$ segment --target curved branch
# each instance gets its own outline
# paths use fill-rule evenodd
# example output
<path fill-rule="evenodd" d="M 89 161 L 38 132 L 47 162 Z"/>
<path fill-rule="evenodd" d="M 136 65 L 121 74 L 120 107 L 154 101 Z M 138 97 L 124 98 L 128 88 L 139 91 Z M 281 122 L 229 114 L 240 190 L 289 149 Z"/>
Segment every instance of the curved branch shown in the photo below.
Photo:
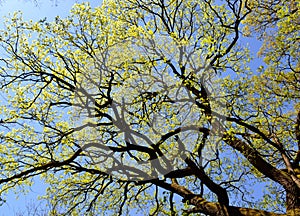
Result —
<path fill-rule="evenodd" d="M 29 169 L 14 175 L 10 177 L 4 179 L 0 179 L 0 184 L 12 181 L 15 179 L 27 178 L 28 176 L 29 175 L 38 171 L 47 171 L 55 167 L 61 167 L 61 166 L 70 164 L 73 161 L 81 154 L 82 150 L 83 149 L 78 149 L 70 158 L 64 161 L 53 161 L 40 166 Z"/>
<path fill-rule="evenodd" d="M 189 190 L 184 187 L 173 182 L 172 184 L 167 183 L 161 180 L 156 179 L 151 181 L 154 184 L 167 190 L 177 194 L 184 198 L 184 201 L 186 201 L 191 205 L 195 206 L 193 209 L 185 211 L 188 213 L 203 213 L 207 215 L 216 216 L 247 216 L 251 215 L 264 216 L 282 216 L 286 214 L 281 214 L 273 213 L 261 210 L 249 208 L 243 208 L 235 206 L 227 206 L 223 204 L 216 202 L 210 202 L 205 199 L 199 195 L 194 194 Z"/>

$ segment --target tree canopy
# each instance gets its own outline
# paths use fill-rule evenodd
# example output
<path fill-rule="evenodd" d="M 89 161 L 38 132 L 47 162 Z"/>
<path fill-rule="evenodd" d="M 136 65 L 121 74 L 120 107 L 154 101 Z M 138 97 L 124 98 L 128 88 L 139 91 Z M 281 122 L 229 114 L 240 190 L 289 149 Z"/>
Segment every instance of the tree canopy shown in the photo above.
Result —
<path fill-rule="evenodd" d="M 217 215 L 300 215 L 300 122 L 299 21 L 299 1 L 260 0 L 256 1 L 238 0 L 234 1 L 190 0 L 106 0 L 98 7 L 92 8 L 89 3 L 75 4 L 67 18 L 56 17 L 54 21 L 43 19 L 37 22 L 23 20 L 20 12 L 5 20 L 5 27 L 0 33 L 0 85 L 1 89 L 0 130 L 0 196 L 3 201 L 8 191 L 26 192 L 38 176 L 48 184 L 47 193 L 42 198 L 48 200 L 53 209 L 49 214 L 58 215 L 83 215 L 113 214 L 125 215 L 135 213 L 150 215 L 180 215 L 184 214 Z M 252 55 L 245 43 L 246 37 L 257 38 L 263 44 L 257 56 Z M 265 60 L 261 65 L 251 66 L 251 61 L 257 58 Z"/>

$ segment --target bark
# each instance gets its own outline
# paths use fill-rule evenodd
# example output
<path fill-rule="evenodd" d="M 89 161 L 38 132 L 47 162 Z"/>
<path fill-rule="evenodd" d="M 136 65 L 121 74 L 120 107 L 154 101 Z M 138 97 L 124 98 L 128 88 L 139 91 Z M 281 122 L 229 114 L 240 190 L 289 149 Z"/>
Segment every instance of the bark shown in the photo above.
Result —
<path fill-rule="evenodd" d="M 183 201 L 195 207 L 185 211 L 188 213 L 202 213 L 207 215 L 216 216 L 248 216 L 252 215 L 259 216 L 283 216 L 287 214 L 279 214 L 262 210 L 232 206 L 222 204 L 218 202 L 210 202 L 205 199 L 199 195 L 193 193 L 186 188 L 176 183 L 169 184 L 164 181 L 160 180 L 153 180 L 152 183 L 167 190 L 177 194 L 183 197 Z"/>
<path fill-rule="evenodd" d="M 300 192 L 298 187 L 294 185 L 291 185 L 289 189 L 287 190 L 286 195 L 286 203 L 287 215 L 292 216 L 299 216 L 300 214 Z"/>
<path fill-rule="evenodd" d="M 190 211 L 191 213 L 194 212 L 200 212 L 208 215 L 217 216 L 255 216 L 282 216 L 286 214 L 279 214 L 256 209 L 246 208 L 231 206 L 227 206 L 222 205 L 219 203 L 209 202 L 202 198 L 198 196 L 195 196 L 195 197 L 191 199 L 191 204 L 195 205 L 195 208 Z"/>

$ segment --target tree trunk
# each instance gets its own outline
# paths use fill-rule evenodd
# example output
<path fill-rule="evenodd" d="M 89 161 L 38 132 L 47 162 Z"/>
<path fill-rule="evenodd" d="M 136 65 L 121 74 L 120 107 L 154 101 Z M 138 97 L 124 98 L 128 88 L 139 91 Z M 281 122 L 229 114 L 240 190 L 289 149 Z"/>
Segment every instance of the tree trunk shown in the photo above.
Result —
<path fill-rule="evenodd" d="M 291 190 L 287 190 L 286 198 L 286 202 L 287 214 L 289 216 L 299 216 L 300 214 L 300 189 L 298 187 L 294 186 L 295 187 L 288 188 Z"/>

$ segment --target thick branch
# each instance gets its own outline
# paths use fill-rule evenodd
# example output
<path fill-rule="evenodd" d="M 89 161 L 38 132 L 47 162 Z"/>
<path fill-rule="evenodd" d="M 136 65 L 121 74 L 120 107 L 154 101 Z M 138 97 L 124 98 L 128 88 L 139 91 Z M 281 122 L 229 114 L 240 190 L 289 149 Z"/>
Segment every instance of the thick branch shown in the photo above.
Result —
<path fill-rule="evenodd" d="M 213 216 L 247 216 L 251 215 L 262 216 L 278 216 L 282 215 L 283 216 L 285 214 L 278 214 L 256 209 L 236 207 L 237 206 L 228 206 L 215 202 L 210 202 L 201 197 L 201 196 L 193 194 L 192 192 L 184 187 L 173 182 L 172 184 L 167 183 L 163 181 L 159 180 L 155 179 L 157 180 L 152 180 L 152 183 L 165 189 L 172 192 L 177 194 L 184 198 L 184 200 L 195 207 L 191 210 L 187 210 L 187 212 L 202 213 Z"/>
<path fill-rule="evenodd" d="M 294 165 L 297 166 L 299 165 L 300 159 L 300 112 L 299 110 L 297 117 L 295 128 L 295 133 L 298 146 L 298 151 L 296 157 L 294 161 Z"/>
<path fill-rule="evenodd" d="M 228 204 L 229 206 L 229 198 L 226 190 L 219 185 L 217 184 L 207 176 L 203 169 L 199 168 L 191 159 L 188 158 L 185 160 L 189 167 L 191 167 L 194 172 L 194 175 L 202 181 L 211 191 L 217 195 L 218 199 L 219 202 L 227 206 Z"/>
<path fill-rule="evenodd" d="M 223 136 L 223 140 L 229 145 L 236 150 L 237 150 L 244 155 L 251 164 L 258 170 L 269 178 L 277 182 L 282 185 L 286 188 L 288 188 L 293 181 L 292 180 L 286 173 L 277 169 L 263 159 L 259 154 L 257 150 L 250 147 L 245 143 L 239 139 L 232 135 L 225 133 Z"/>
<path fill-rule="evenodd" d="M 259 154 L 257 150 L 250 147 L 245 143 L 234 136 L 225 133 L 223 137 L 224 141 L 228 144 L 233 148 L 243 154 L 252 165 L 260 172 L 266 176 L 274 181 L 278 182 L 280 184 L 285 188 L 286 192 L 286 207 L 287 211 L 299 208 L 299 199 L 298 188 L 296 184 L 290 175 L 282 171 L 277 169 L 263 159 Z"/>

